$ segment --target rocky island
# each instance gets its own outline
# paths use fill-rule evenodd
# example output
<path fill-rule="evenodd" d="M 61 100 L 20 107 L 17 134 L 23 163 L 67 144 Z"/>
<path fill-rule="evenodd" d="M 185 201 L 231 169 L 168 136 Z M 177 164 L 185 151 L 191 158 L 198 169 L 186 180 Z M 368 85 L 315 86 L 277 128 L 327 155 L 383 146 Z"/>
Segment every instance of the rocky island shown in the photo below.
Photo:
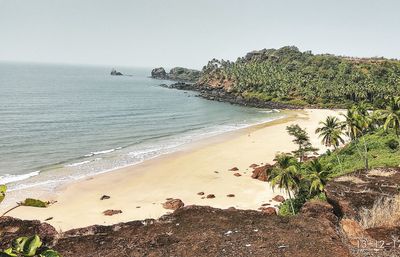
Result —
<path fill-rule="evenodd" d="M 114 69 L 112 69 L 112 72 L 111 70 L 110 75 L 115 76 L 122 76 L 125 75 L 120 72 Z"/>

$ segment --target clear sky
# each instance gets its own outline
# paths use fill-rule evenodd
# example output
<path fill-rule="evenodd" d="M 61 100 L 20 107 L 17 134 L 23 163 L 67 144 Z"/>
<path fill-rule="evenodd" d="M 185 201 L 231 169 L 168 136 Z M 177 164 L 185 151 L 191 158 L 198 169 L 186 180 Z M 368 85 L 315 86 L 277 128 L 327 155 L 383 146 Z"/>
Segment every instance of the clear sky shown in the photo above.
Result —
<path fill-rule="evenodd" d="M 329 53 L 356 56 L 382 56 L 400 59 L 400 0 L 228 0 L 73 0 L 0 0 L 0 60 L 88 64 L 103 64 L 113 66 L 142 66 L 146 67 L 163 66 L 169 67 L 178 66 L 200 68 L 213 57 L 233 60 L 252 50 L 266 48 L 277 48 L 287 45 L 297 45 L 302 51 L 311 50 L 315 53 Z"/>

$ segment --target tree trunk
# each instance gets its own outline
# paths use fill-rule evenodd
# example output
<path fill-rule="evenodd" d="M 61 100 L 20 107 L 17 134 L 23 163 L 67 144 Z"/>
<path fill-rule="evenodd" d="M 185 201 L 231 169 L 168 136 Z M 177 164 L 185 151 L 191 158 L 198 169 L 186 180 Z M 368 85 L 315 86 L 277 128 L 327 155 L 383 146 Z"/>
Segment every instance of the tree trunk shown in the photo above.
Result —
<path fill-rule="evenodd" d="M 5 212 L 0 216 L 0 218 L 4 216 L 8 213 L 17 208 L 21 206 L 21 204 L 19 204 L 11 208 Z"/>
<path fill-rule="evenodd" d="M 340 160 L 339 155 L 337 152 L 336 155 L 340 168 L 342 174 L 343 172 L 343 168 Z M 334 151 L 337 151 L 337 147 L 335 145 L 334 147 Z"/>
<path fill-rule="evenodd" d="M 369 168 L 368 157 L 368 150 L 365 139 L 365 136 L 363 136 L 363 140 L 365 153 L 365 168 L 367 172 Z"/>
<path fill-rule="evenodd" d="M 293 215 L 295 215 L 295 209 L 294 211 L 293 201 L 291 196 L 290 191 L 287 186 L 286 189 L 286 190 L 288 193 L 289 198 L 292 211 Z"/>

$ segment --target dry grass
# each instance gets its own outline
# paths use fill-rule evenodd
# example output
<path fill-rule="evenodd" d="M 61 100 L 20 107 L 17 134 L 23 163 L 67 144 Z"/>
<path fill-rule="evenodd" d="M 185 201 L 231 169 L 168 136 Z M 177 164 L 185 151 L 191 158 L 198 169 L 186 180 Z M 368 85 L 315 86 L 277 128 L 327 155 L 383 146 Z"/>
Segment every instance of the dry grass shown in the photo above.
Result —
<path fill-rule="evenodd" d="M 360 212 L 360 220 L 359 222 L 361 226 L 365 228 L 382 227 L 389 227 L 398 226 L 400 221 L 400 195 L 395 195 L 397 196 L 391 197 L 381 198 L 376 201 L 371 209 L 362 209 Z"/>
<path fill-rule="evenodd" d="M 387 169 L 373 169 L 368 172 L 368 176 L 375 176 L 386 177 L 394 175 L 396 172 L 395 170 Z"/>
<path fill-rule="evenodd" d="M 354 176 L 342 176 L 335 179 L 335 181 L 342 182 L 351 182 L 357 184 L 359 184 L 366 183 L 366 182 L 359 178 Z"/>

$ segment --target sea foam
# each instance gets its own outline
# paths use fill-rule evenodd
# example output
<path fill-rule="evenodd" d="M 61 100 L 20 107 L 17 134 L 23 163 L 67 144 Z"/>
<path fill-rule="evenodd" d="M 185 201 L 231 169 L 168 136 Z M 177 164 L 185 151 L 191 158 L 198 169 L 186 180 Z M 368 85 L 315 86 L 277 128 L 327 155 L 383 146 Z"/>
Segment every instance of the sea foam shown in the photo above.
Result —
<path fill-rule="evenodd" d="M 14 175 L 10 174 L 6 174 L 2 176 L 0 176 L 0 184 L 6 184 L 23 180 L 27 179 L 31 177 L 39 175 L 40 171 L 40 170 L 32 172 L 26 174 Z"/>

